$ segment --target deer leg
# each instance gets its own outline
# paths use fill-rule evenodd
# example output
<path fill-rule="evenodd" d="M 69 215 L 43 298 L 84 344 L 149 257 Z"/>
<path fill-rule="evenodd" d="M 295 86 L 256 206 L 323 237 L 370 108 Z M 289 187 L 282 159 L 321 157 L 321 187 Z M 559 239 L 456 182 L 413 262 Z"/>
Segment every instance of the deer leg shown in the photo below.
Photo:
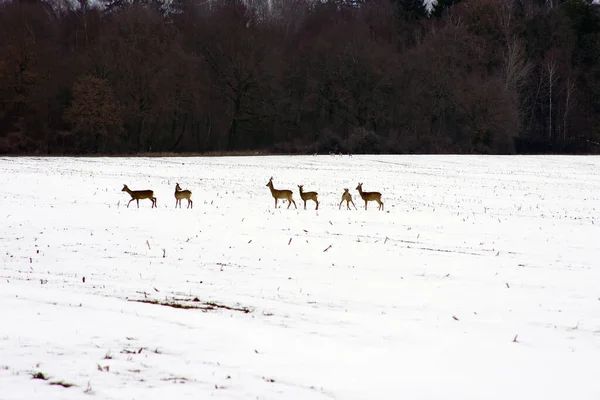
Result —
<path fill-rule="evenodd" d="M 277 208 L 277 198 L 275 198 L 275 208 Z"/>
<path fill-rule="evenodd" d="M 130 203 L 136 199 L 133 198 L 128 202 L 127 207 L 128 208 Z"/>
<path fill-rule="evenodd" d="M 304 210 L 306 210 L 306 200 L 303 200 L 304 204 Z"/>
<path fill-rule="evenodd" d="M 319 204 L 320 203 L 316 200 L 315 199 L 316 205 L 315 211 L 316 210 L 318 210 Z"/>
<path fill-rule="evenodd" d="M 295 202 L 292 198 L 291 201 L 294 205 L 297 210 L 296 202 L 295 204 Z"/>
<path fill-rule="evenodd" d="M 365 200 L 365 210 L 367 210 L 367 208 L 368 200 Z"/>
<path fill-rule="evenodd" d="M 193 208 L 193 201 L 190 199 L 188 199 L 188 208 Z"/>
<path fill-rule="evenodd" d="M 341 209 L 341 206 L 344 200 L 342 199 L 340 203 L 339 204 L 339 209 Z"/>
<path fill-rule="evenodd" d="M 351 199 L 350 201 L 353 205 L 355 209 L 356 211 L 357 209 L 353 201 Z M 349 209 L 350 209 L 349 205 L 348 208 Z"/>
<path fill-rule="evenodd" d="M 137 207 L 138 209 L 139 207 L 139 199 L 136 199 Z"/>

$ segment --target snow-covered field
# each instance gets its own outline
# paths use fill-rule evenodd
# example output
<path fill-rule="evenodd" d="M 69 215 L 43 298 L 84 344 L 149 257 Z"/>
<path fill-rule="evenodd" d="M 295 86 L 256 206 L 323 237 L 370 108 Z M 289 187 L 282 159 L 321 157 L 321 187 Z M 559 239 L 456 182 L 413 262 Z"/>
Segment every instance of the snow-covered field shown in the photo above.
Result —
<path fill-rule="evenodd" d="M 591 399 L 600 399 L 600 157 L 407 156 L 300 156 L 294 157 L 154 158 L 0 158 L 0 399 L 205 399 Z M 272 175 L 276 189 L 293 189 L 298 210 L 283 203 L 277 210 L 266 184 Z M 382 191 L 385 210 L 380 212 L 372 202 L 366 212 L 355 188 L 360 181 L 366 191 Z M 125 208 L 130 196 L 121 190 L 125 183 L 133 190 L 153 189 L 158 201 L 156 210 L 147 199 Z M 194 209 L 175 209 L 174 183 L 193 191 Z M 319 192 L 319 211 L 309 202 L 305 211 L 296 185 Z M 349 188 L 358 210 L 337 209 L 344 188 Z"/>

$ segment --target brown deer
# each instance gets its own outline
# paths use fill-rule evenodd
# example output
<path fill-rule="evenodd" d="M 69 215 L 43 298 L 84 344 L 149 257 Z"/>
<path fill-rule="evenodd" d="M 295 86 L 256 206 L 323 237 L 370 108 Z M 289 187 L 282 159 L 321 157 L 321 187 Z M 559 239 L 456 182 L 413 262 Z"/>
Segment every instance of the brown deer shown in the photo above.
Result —
<path fill-rule="evenodd" d="M 272 176 L 266 186 L 270 189 L 272 195 L 275 200 L 275 208 L 277 208 L 277 205 L 278 199 L 287 200 L 288 202 L 288 210 L 292 203 L 293 203 L 296 209 L 297 209 L 296 203 L 295 202 L 292 197 L 292 191 L 290 190 L 282 190 L 274 189 L 272 181 Z"/>
<path fill-rule="evenodd" d="M 134 200 L 136 200 L 138 209 L 139 207 L 139 199 L 150 199 L 152 202 L 152 208 L 158 207 L 156 205 L 157 201 L 153 194 L 153 190 L 139 190 L 133 191 L 129 189 L 127 185 L 124 184 L 122 191 L 126 192 L 133 198 L 128 202 L 127 207 L 129 207 L 129 204 Z"/>
<path fill-rule="evenodd" d="M 318 193 L 316 192 L 303 192 L 303 185 L 298 185 L 299 190 L 301 199 L 304 201 L 304 208 L 306 211 L 306 203 L 308 200 L 312 200 L 316 203 L 316 207 L 315 210 L 318 210 L 319 204 L 317 197 L 318 197 Z"/>
<path fill-rule="evenodd" d="M 347 209 L 350 210 L 349 204 L 352 203 L 355 209 L 357 209 L 352 199 L 352 197 L 350 193 L 349 194 L 349 189 L 345 188 L 344 187 L 344 192 L 342 196 L 342 199 L 339 205 L 339 209 L 341 209 L 341 206 L 344 201 L 346 201 L 347 205 Z"/>
<path fill-rule="evenodd" d="M 180 209 L 181 207 L 181 200 L 183 199 L 187 199 L 187 208 L 193 208 L 193 202 L 191 198 L 192 192 L 189 190 L 182 190 L 178 183 L 176 183 L 175 192 L 174 194 L 176 199 L 176 209 L 178 204 Z"/>
<path fill-rule="evenodd" d="M 380 204 L 379 205 L 378 209 L 383 211 L 384 204 L 381 200 L 381 193 L 377 192 L 363 192 L 362 187 L 362 183 L 359 183 L 357 187 L 356 186 L 356 190 L 358 190 L 361 197 L 365 202 L 365 210 L 367 209 L 367 205 L 368 201 L 375 201 Z"/>

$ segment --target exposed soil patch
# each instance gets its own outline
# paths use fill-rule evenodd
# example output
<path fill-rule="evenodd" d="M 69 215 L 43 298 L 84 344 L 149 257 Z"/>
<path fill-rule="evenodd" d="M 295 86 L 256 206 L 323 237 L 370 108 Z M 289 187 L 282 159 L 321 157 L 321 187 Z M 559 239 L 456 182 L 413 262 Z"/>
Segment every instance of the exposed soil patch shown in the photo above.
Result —
<path fill-rule="evenodd" d="M 224 305 L 213 302 L 203 302 L 196 297 L 192 299 L 178 299 L 174 298 L 171 300 L 164 300 L 164 301 L 145 299 L 131 299 L 128 301 L 159 305 L 182 309 L 198 309 L 205 312 L 220 309 L 224 309 L 233 311 L 237 311 L 245 313 L 250 313 L 251 311 L 249 308 Z"/>

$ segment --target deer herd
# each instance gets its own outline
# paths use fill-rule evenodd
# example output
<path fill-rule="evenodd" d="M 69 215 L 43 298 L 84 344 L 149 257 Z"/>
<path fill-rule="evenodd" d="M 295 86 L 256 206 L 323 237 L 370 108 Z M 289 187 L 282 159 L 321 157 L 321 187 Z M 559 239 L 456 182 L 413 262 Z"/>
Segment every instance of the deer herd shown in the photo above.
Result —
<path fill-rule="evenodd" d="M 139 200 L 148 199 L 152 201 L 152 208 L 157 207 L 157 200 L 152 190 L 130 190 L 126 184 L 121 191 L 127 192 L 131 196 L 131 200 L 127 203 L 127 208 L 131 202 L 135 200 L 139 209 Z M 293 198 L 293 191 L 285 189 L 275 189 L 273 185 L 273 179 L 272 176 L 266 186 L 270 189 L 271 194 L 275 201 L 275 209 L 279 200 L 287 200 L 289 209 L 292 203 L 297 208 L 296 204 Z M 381 200 L 381 193 L 377 192 L 363 192 L 361 182 L 356 188 L 365 204 L 365 211 L 369 201 L 374 201 L 378 203 L 378 210 L 384 210 L 384 204 Z M 182 190 L 179 184 L 176 183 L 174 195 L 176 200 L 175 207 L 181 208 L 181 200 L 187 199 L 187 208 L 193 208 L 192 193 L 190 190 Z M 302 185 L 298 185 L 300 196 L 304 203 L 304 209 L 306 209 L 306 203 L 309 199 L 315 203 L 315 210 L 319 209 L 318 193 L 313 191 L 309 192 L 305 192 Z M 347 209 L 350 210 L 350 203 L 357 209 L 348 188 L 344 188 L 344 192 L 340 201 L 338 209 L 340 209 L 345 200 Z"/>

